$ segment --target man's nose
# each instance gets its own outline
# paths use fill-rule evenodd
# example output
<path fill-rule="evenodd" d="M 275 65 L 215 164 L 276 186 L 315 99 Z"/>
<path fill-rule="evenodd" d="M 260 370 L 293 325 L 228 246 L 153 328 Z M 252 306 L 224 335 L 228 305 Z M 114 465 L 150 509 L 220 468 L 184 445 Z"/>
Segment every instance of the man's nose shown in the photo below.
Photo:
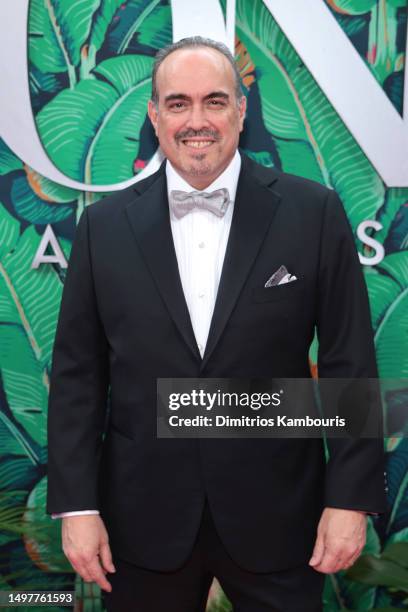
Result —
<path fill-rule="evenodd" d="M 209 123 L 206 111 L 202 106 L 198 105 L 197 106 L 193 105 L 190 110 L 187 122 L 187 126 L 195 130 L 198 130 L 204 127 L 208 127 Z"/>

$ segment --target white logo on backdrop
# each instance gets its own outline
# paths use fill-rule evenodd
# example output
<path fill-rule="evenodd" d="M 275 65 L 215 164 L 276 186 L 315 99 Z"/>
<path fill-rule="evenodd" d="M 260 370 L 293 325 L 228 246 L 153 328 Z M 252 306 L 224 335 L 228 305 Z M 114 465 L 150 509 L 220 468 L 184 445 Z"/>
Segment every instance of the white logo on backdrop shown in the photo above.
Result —
<path fill-rule="evenodd" d="M 42 237 L 39 245 L 31 265 L 31 268 L 36 269 L 43 263 L 58 263 L 61 268 L 67 268 L 68 264 L 66 259 L 53 230 L 51 225 L 48 224 Z M 53 251 L 52 255 L 45 254 L 49 245 Z"/>

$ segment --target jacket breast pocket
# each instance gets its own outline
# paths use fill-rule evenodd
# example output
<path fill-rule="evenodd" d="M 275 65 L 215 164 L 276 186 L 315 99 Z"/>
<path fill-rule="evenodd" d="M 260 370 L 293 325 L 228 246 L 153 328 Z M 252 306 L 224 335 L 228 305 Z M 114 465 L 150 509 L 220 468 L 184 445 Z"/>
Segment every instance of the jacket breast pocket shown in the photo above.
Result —
<path fill-rule="evenodd" d="M 292 299 L 296 300 L 299 299 L 300 295 L 304 290 L 304 279 L 297 279 L 297 280 L 280 285 L 276 285 L 271 287 L 257 286 L 252 289 L 252 298 L 254 302 L 262 303 L 267 302 L 273 302 L 287 299 L 288 300 Z"/>

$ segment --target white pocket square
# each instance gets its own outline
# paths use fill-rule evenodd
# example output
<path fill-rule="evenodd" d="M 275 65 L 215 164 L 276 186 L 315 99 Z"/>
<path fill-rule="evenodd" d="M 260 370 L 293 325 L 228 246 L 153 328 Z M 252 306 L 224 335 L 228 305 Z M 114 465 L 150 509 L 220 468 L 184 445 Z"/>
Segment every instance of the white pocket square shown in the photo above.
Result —
<path fill-rule="evenodd" d="M 291 282 L 298 280 L 296 276 L 290 274 L 287 269 L 283 264 L 267 281 L 264 286 L 266 288 Z"/>
<path fill-rule="evenodd" d="M 288 274 L 286 275 L 280 280 L 282 281 L 279 281 L 278 285 L 284 284 L 290 282 L 297 280 L 297 277 L 293 275 Z"/>

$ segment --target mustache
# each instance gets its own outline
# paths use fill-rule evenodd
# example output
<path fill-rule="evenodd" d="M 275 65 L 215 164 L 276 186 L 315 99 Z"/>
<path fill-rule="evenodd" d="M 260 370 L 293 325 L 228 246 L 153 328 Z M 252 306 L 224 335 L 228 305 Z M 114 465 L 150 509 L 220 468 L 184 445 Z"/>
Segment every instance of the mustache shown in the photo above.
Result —
<path fill-rule="evenodd" d="M 208 129 L 196 130 L 189 129 L 180 132 L 175 135 L 175 140 L 178 142 L 184 139 L 189 138 L 199 137 L 203 138 L 208 137 L 215 140 L 219 140 L 219 134 L 217 131 Z"/>

